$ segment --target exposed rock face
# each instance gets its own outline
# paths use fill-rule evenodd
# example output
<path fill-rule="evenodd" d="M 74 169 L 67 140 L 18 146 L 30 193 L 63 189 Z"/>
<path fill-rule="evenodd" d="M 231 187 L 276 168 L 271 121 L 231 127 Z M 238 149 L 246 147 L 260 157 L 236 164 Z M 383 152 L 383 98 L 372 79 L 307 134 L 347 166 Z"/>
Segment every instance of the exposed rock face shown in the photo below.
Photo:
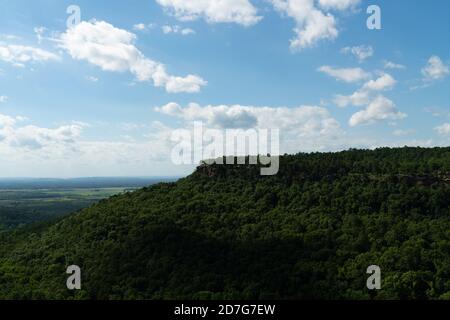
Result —
<path fill-rule="evenodd" d="M 211 165 L 203 164 L 198 167 L 197 168 L 197 173 L 208 176 L 209 177 L 214 177 L 217 175 L 218 167 L 215 165 Z"/>

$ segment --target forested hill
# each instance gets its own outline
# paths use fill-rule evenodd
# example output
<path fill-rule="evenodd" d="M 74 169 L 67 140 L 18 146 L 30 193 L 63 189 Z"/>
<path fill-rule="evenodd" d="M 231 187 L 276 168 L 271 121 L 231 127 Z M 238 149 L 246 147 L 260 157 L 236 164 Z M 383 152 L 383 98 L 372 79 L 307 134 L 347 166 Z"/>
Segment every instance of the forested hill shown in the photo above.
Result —
<path fill-rule="evenodd" d="M 351 150 L 347 152 L 288 155 L 281 157 L 280 172 L 274 176 L 260 176 L 259 167 L 221 165 L 201 166 L 190 176 L 174 183 L 160 184 L 108 199 L 50 225 L 42 225 L 2 234 L 0 249 L 0 298 L 65 299 L 69 298 L 126 299 L 240 299 L 450 299 L 450 148 L 401 148 L 370 151 Z M 76 264 L 82 268 L 82 290 L 75 292 L 66 290 L 66 266 Z M 366 287 L 366 268 L 371 265 L 379 265 L 382 272 L 382 291 L 369 291 Z"/>

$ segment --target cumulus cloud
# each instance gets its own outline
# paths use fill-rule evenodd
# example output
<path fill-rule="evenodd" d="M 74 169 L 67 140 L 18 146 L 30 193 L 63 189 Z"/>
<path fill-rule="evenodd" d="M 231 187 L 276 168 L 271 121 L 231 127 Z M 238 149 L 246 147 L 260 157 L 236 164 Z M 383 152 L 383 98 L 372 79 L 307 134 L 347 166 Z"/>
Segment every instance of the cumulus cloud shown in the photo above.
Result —
<path fill-rule="evenodd" d="M 26 64 L 31 62 L 56 61 L 60 60 L 59 56 L 51 52 L 38 48 L 30 46 L 18 45 L 12 44 L 8 44 L 0 42 L 0 60 L 11 64 L 17 67 L 25 67 Z"/>
<path fill-rule="evenodd" d="M 438 56 L 434 55 L 429 58 L 429 59 L 426 65 L 422 70 L 422 76 L 423 74 L 425 80 L 428 81 L 438 80 L 443 78 L 450 74 L 450 70 L 448 65 L 444 64 L 444 62 Z"/>
<path fill-rule="evenodd" d="M 18 124 L 26 119 L 23 117 L 13 117 L 6 115 L 0 114 L 0 141 L 8 146 L 29 149 L 39 149 L 61 143 L 62 144 L 67 144 L 74 143 L 82 131 L 83 125 L 79 124 L 74 124 L 62 126 L 55 129 L 44 128 L 32 125 L 21 126 Z"/>
<path fill-rule="evenodd" d="M 399 112 L 396 108 L 394 103 L 391 100 L 381 95 L 376 98 L 369 104 L 367 108 L 354 114 L 349 121 L 349 125 L 354 127 L 355 126 L 365 124 L 370 124 L 378 121 L 387 120 L 397 120 L 405 118 L 406 114 Z"/>
<path fill-rule="evenodd" d="M 363 89 L 364 90 L 380 91 L 390 89 L 396 85 L 397 81 L 389 74 L 385 73 L 375 80 L 371 80 L 364 84 Z"/>
<path fill-rule="evenodd" d="M 384 91 L 391 89 L 395 86 L 397 82 L 391 75 L 385 73 L 374 80 L 370 80 L 363 85 L 360 89 L 356 91 L 352 94 L 348 96 L 344 95 L 335 95 L 334 102 L 340 107 L 345 107 L 349 105 L 360 106 L 367 105 L 371 100 L 374 92 Z"/>
<path fill-rule="evenodd" d="M 197 75 L 189 75 L 185 77 L 173 76 L 167 73 L 165 66 L 158 62 L 148 59 L 134 44 L 136 37 L 134 34 L 122 29 L 117 28 L 107 22 L 101 21 L 87 22 L 83 21 L 74 27 L 69 29 L 59 37 L 59 46 L 67 51 L 71 57 L 77 60 L 84 60 L 92 64 L 100 67 L 103 71 L 124 72 L 130 72 L 135 76 L 138 81 L 152 81 L 156 87 L 164 87 L 167 92 L 175 93 L 180 92 L 194 93 L 200 91 L 202 86 L 206 86 L 207 82 Z"/>
<path fill-rule="evenodd" d="M 172 116 L 181 118 L 187 121 L 201 120 L 206 121 L 208 125 L 221 128 L 241 128 L 245 129 L 257 126 L 257 117 L 251 113 L 249 107 L 244 107 L 239 105 L 231 106 L 222 105 L 220 106 L 210 106 L 203 107 L 197 104 L 193 103 L 184 108 L 176 103 L 170 103 L 155 110 L 160 112 Z"/>
<path fill-rule="evenodd" d="M 389 90 L 395 86 L 397 82 L 390 74 L 378 72 L 378 78 L 372 79 L 373 75 L 359 68 L 338 69 L 327 66 L 322 66 L 317 70 L 327 74 L 339 80 L 351 83 L 369 79 L 356 91 L 350 95 L 335 95 L 333 102 L 340 107 L 346 107 L 350 105 L 362 107 L 367 106 L 364 110 L 354 113 L 349 121 L 349 125 L 353 127 L 362 124 L 369 124 L 383 120 L 393 120 L 402 119 L 407 116 L 397 110 L 394 103 L 387 98 L 379 94 L 379 92 Z"/>
<path fill-rule="evenodd" d="M 441 135 L 450 135 L 450 123 L 445 123 L 441 125 L 436 127 L 435 130 L 437 132 Z"/>
<path fill-rule="evenodd" d="M 111 175 L 111 172 L 121 172 L 125 168 L 135 172 L 126 171 L 130 174 L 142 174 L 143 170 L 153 170 L 158 163 L 169 158 L 170 152 L 170 128 L 157 124 L 148 126 L 150 132 L 138 141 L 116 141 L 84 140 L 81 135 L 89 125 L 81 122 L 74 122 L 53 128 L 42 127 L 37 125 L 23 124 L 25 117 L 16 117 L 0 114 L 0 159 L 3 169 L 9 168 L 13 175 L 43 175 L 35 172 L 45 172 L 44 175 L 61 175 L 64 170 L 67 175 L 73 176 L 74 172 L 78 175 Z M 157 170 L 151 174 L 159 174 Z"/>
<path fill-rule="evenodd" d="M 0 129 L 2 130 L 6 130 L 4 129 L 9 128 L 15 125 L 18 120 L 20 120 L 20 118 L 8 116 L 9 115 L 0 114 Z"/>
<path fill-rule="evenodd" d="M 334 16 L 330 14 L 327 14 L 315 7 L 313 0 L 272 0 L 274 7 L 279 11 L 294 19 L 296 23 L 296 27 L 293 29 L 296 35 L 291 41 L 291 49 L 302 49 L 310 47 L 316 44 L 318 41 L 327 39 L 330 40 L 336 39 L 339 33 L 336 26 L 336 20 Z"/>
<path fill-rule="evenodd" d="M 81 133 L 82 128 L 78 125 L 72 125 L 62 126 L 55 129 L 44 128 L 30 125 L 21 127 L 11 131 L 11 135 L 9 138 L 9 143 L 13 146 L 34 149 L 40 149 L 50 145 L 59 143 L 66 144 L 74 143 Z"/>
<path fill-rule="evenodd" d="M 295 36 L 291 41 L 291 48 L 295 50 L 300 50 L 314 46 L 321 40 L 333 40 L 337 38 L 339 34 L 337 27 L 337 20 L 334 15 L 329 12 L 331 10 L 347 10 L 357 5 L 360 0 L 320 0 L 317 7 L 314 0 L 270 0 L 276 10 L 294 19 L 296 23 L 296 27 L 294 28 Z"/>
<path fill-rule="evenodd" d="M 249 0 L 174 0 L 156 0 L 159 5 L 163 7 L 165 11 L 182 21 L 191 21 L 201 18 L 205 19 L 208 23 L 234 23 L 246 26 L 250 26 L 259 22 L 263 18 L 257 14 L 257 10 Z"/>
<path fill-rule="evenodd" d="M 354 94 L 348 95 L 336 95 L 333 100 L 333 101 L 337 106 L 342 107 L 346 107 L 350 105 L 357 106 L 363 106 L 368 104 L 370 100 L 370 92 L 365 90 L 359 90 L 352 93 Z"/>
<path fill-rule="evenodd" d="M 0 103 L 5 103 L 9 100 L 8 96 L 4 95 L 1 95 L 0 98 Z"/>
<path fill-rule="evenodd" d="M 334 68 L 330 66 L 322 66 L 317 70 L 324 73 L 336 79 L 349 83 L 359 82 L 367 79 L 371 77 L 371 74 L 367 72 L 360 68 Z"/>
<path fill-rule="evenodd" d="M 282 143 L 284 146 L 284 152 L 297 152 L 300 150 L 320 150 L 326 148 L 331 148 L 341 143 L 344 133 L 338 121 L 333 118 L 325 108 L 314 106 L 301 106 L 292 108 L 284 107 L 264 107 L 233 105 L 219 105 L 215 106 L 211 105 L 202 106 L 195 103 L 191 103 L 184 107 L 176 103 L 171 103 L 155 109 L 156 111 L 183 120 L 183 127 L 194 121 L 203 121 L 209 128 L 228 129 L 279 129 L 282 136 Z"/>
<path fill-rule="evenodd" d="M 357 58 L 359 62 L 362 62 L 369 58 L 373 56 L 374 52 L 374 50 L 371 46 L 367 46 L 361 45 L 362 46 L 347 47 L 341 48 L 341 52 L 345 54 L 351 54 Z"/>
<path fill-rule="evenodd" d="M 364 110 L 354 113 L 349 121 L 349 125 L 353 127 L 363 124 L 370 124 L 384 120 L 397 120 L 405 118 L 406 114 L 399 112 L 393 102 L 379 93 L 393 88 L 397 82 L 390 74 L 382 73 L 375 79 L 371 79 L 365 82 L 362 87 L 350 95 L 336 95 L 333 102 L 340 107 L 345 107 L 349 105 L 358 106 L 367 106 Z M 332 76 L 338 80 L 342 80 L 348 82 L 357 82 L 363 78 L 372 77 L 372 74 L 364 72 L 361 68 L 349 69 L 335 69 L 325 66 L 318 69 Z"/>

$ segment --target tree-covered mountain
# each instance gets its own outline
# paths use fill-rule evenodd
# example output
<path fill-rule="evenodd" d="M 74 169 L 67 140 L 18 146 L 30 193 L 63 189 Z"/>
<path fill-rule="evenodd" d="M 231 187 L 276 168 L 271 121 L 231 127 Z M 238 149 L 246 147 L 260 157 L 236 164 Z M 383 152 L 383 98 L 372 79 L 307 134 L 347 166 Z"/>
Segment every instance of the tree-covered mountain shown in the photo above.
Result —
<path fill-rule="evenodd" d="M 258 166 L 220 165 L 201 166 L 191 175 L 174 183 L 158 184 L 135 192 L 113 197 L 55 222 L 2 233 L 0 237 L 0 298 L 49 299 L 273 299 L 450 299 L 450 148 L 401 148 L 403 149 L 353 150 L 344 152 L 285 155 L 280 159 L 280 172 L 274 176 L 260 176 Z M 66 267 L 75 264 L 82 268 L 82 290 L 74 292 L 66 289 Z M 382 272 L 382 291 L 369 291 L 366 287 L 366 268 L 371 265 L 379 265 Z"/>

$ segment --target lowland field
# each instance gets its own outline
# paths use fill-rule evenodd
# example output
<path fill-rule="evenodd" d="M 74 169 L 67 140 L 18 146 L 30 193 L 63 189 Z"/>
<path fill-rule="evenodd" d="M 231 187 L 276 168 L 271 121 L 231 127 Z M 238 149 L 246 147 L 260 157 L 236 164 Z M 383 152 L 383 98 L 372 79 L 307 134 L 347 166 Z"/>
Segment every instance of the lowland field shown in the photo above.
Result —
<path fill-rule="evenodd" d="M 34 223 L 56 219 L 70 213 L 80 210 L 109 197 L 138 189 L 162 181 L 171 181 L 171 178 L 86 178 L 84 179 L 0 179 L 0 230 L 10 229 Z"/>

